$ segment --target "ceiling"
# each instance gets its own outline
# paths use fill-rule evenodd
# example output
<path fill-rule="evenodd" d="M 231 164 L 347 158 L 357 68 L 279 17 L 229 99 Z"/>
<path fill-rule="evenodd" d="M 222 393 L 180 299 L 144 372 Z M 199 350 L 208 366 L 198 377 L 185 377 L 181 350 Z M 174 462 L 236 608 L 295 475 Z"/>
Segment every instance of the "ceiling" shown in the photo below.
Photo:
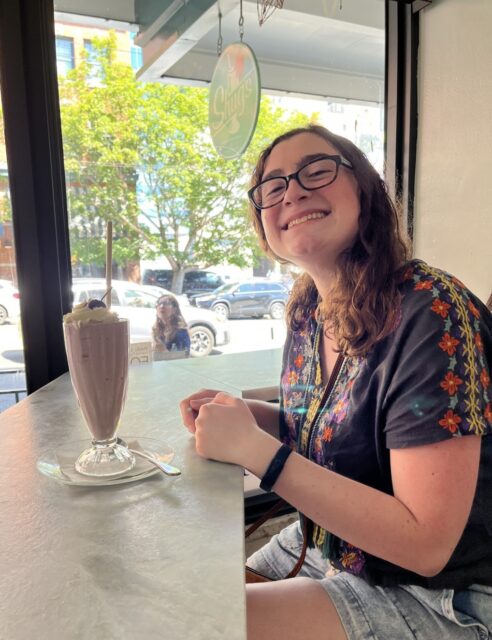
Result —
<path fill-rule="evenodd" d="M 261 28 L 258 23 L 257 0 L 243 0 L 244 42 L 253 48 L 259 63 L 263 90 L 267 92 L 381 104 L 384 100 L 385 0 L 284 0 L 284 8 L 276 10 Z M 80 15 L 90 16 L 95 24 L 129 29 L 137 33 L 135 43 L 142 47 L 144 63 L 136 76 L 143 81 L 202 85 L 210 82 L 217 61 L 218 5 L 222 14 L 222 29 L 223 47 L 239 40 L 240 0 L 161 0 L 61 0 L 54 3 L 56 11 L 62 12 L 64 20 L 76 21 Z"/>

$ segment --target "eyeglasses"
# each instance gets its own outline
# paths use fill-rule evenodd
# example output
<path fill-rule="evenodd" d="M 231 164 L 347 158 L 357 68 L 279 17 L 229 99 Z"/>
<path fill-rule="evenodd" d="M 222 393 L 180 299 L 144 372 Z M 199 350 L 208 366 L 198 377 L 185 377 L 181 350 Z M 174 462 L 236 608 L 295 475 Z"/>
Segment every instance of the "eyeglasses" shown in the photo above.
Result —
<path fill-rule="evenodd" d="M 291 180 L 295 179 L 303 189 L 310 191 L 316 190 L 331 184 L 337 179 L 339 166 L 343 166 L 349 169 L 353 169 L 352 163 L 339 155 L 326 155 L 308 163 L 295 172 L 289 175 L 269 178 L 263 181 L 248 191 L 248 197 L 257 209 L 266 209 L 274 206 L 282 202 Z"/>
<path fill-rule="evenodd" d="M 171 300 L 166 300 L 158 302 L 157 302 L 156 306 L 157 308 L 170 306 L 174 306 L 174 302 Z"/>

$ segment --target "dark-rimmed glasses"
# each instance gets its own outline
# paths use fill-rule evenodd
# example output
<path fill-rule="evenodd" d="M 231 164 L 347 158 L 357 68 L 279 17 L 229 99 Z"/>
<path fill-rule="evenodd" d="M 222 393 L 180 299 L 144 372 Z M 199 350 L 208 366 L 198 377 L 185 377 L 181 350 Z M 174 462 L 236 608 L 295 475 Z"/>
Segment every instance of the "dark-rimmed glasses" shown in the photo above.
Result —
<path fill-rule="evenodd" d="M 303 166 L 297 171 L 289 175 L 269 178 L 263 181 L 248 191 L 248 197 L 257 209 L 266 209 L 274 206 L 282 202 L 291 180 L 295 179 L 303 189 L 310 191 L 316 190 L 329 185 L 335 181 L 338 175 L 339 166 L 343 166 L 349 169 L 353 169 L 352 163 L 339 155 L 324 155 L 310 162 Z"/>
<path fill-rule="evenodd" d="M 158 308 L 163 307 L 174 306 L 174 302 L 175 301 L 167 299 L 169 300 L 164 300 L 157 302 L 156 307 Z"/>

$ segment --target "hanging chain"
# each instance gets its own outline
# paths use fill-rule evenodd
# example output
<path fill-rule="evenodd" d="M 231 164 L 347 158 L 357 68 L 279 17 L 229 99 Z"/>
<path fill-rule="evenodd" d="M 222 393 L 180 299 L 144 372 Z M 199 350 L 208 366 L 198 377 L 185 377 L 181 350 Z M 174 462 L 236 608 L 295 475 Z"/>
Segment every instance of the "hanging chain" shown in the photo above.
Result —
<path fill-rule="evenodd" d="M 222 53 L 223 38 L 222 37 L 222 14 L 220 9 L 220 5 L 218 5 L 218 16 L 219 30 L 217 44 L 217 53 L 218 57 L 220 57 Z"/>
<path fill-rule="evenodd" d="M 258 22 L 260 27 L 264 24 L 269 17 L 273 14 L 276 9 L 282 9 L 284 4 L 284 0 L 257 0 L 257 8 Z M 335 2 L 338 0 L 332 0 Z M 339 0 L 340 2 L 343 0 Z"/>
<path fill-rule="evenodd" d="M 240 0 L 240 8 L 239 29 L 239 35 L 241 43 L 243 41 L 244 31 L 244 26 L 243 5 L 243 0 Z"/>

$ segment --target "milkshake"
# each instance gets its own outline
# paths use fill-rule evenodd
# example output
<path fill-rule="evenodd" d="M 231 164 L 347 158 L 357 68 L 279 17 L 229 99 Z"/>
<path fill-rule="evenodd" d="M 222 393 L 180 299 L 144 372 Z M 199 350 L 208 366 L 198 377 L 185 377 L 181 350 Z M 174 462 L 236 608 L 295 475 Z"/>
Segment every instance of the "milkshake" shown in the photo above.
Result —
<path fill-rule="evenodd" d="M 126 396 L 128 373 L 128 353 L 129 349 L 128 322 L 103 306 L 91 307 L 91 303 L 83 303 L 74 309 L 73 312 L 64 316 L 64 334 L 68 362 L 72 384 L 80 407 L 93 440 L 92 446 L 80 455 L 75 465 L 76 470 L 83 475 L 94 476 L 116 476 L 128 471 L 135 465 L 135 458 L 126 448 L 117 444 L 116 433 Z"/>

